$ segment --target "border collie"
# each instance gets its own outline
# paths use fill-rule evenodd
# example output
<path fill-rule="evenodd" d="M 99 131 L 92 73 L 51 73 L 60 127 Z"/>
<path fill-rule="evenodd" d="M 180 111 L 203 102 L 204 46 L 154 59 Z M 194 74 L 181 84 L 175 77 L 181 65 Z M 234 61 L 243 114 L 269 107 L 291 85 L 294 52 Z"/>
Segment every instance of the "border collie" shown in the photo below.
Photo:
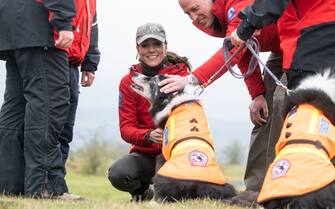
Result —
<path fill-rule="evenodd" d="M 269 209 L 281 209 L 285 208 L 296 209 L 331 209 L 335 208 L 335 168 L 332 161 L 335 155 L 335 77 L 328 71 L 323 72 L 306 78 L 293 90 L 288 94 L 285 113 L 286 117 L 279 140 L 276 145 L 276 157 L 273 163 L 269 167 L 260 193 L 258 199 L 258 203 Z"/>
<path fill-rule="evenodd" d="M 187 199 L 204 198 L 225 200 L 235 196 L 236 192 L 232 185 L 227 183 L 224 176 L 221 171 L 215 158 L 214 145 L 203 109 L 198 97 L 193 94 L 194 87 L 186 86 L 184 90 L 168 94 L 162 93 L 157 83 L 166 78 L 162 75 L 158 75 L 154 77 L 148 77 L 141 74 L 135 74 L 133 78 L 133 82 L 132 86 L 133 90 L 147 99 L 151 104 L 150 112 L 153 116 L 155 123 L 164 130 L 164 134 L 162 146 L 162 153 L 165 159 L 153 179 L 155 195 L 155 200 L 162 201 L 175 201 Z"/>

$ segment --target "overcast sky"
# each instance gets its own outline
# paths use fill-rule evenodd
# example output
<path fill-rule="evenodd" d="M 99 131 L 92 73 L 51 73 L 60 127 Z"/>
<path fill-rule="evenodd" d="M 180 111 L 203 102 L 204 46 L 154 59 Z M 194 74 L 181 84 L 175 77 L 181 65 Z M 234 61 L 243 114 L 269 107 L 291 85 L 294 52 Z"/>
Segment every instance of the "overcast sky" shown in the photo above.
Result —
<path fill-rule="evenodd" d="M 94 130 L 99 130 L 99 133 L 117 142 L 123 143 L 119 136 L 117 106 L 119 81 L 125 75 L 132 64 L 136 63 L 135 33 L 138 26 L 148 22 L 157 22 L 163 25 L 167 33 L 168 49 L 189 58 L 194 68 L 200 65 L 219 49 L 222 44 L 222 39 L 211 37 L 198 30 L 191 24 L 191 20 L 183 12 L 179 5 L 177 0 L 138 0 L 130 1 L 98 0 L 99 44 L 102 57 L 94 84 L 91 88 L 81 88 L 80 98 L 75 131 L 75 136 L 79 138 Z M 248 145 L 252 125 L 249 121 L 248 107 L 250 99 L 243 81 L 235 78 L 227 73 L 206 89 L 202 95 L 203 102 L 216 143 L 221 145 L 231 140 L 237 139 Z M 0 62 L 0 94 L 3 95 L 5 75 L 4 62 Z M 74 139 L 73 146 L 80 144 L 80 139 Z"/>

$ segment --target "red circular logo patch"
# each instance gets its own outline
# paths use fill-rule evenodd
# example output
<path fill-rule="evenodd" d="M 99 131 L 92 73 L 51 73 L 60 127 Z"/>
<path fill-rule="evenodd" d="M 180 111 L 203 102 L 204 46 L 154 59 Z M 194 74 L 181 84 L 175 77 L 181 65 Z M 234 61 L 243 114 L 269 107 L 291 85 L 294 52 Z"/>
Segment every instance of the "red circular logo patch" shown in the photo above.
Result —
<path fill-rule="evenodd" d="M 204 153 L 200 151 L 194 150 L 189 153 L 188 157 L 192 166 L 198 166 L 205 167 L 208 161 L 208 156 Z"/>

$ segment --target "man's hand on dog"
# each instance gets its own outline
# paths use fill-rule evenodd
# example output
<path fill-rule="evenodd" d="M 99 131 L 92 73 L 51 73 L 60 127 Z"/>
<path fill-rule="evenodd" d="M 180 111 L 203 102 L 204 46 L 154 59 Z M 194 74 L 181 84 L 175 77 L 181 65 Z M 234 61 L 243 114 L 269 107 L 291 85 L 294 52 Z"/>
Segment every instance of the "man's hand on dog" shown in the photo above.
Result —
<path fill-rule="evenodd" d="M 159 144 L 162 144 L 163 140 L 163 135 L 164 131 L 160 128 L 155 128 L 157 129 L 152 130 L 148 136 L 147 139 L 148 140 L 151 142 Z"/>
<path fill-rule="evenodd" d="M 250 114 L 250 118 L 253 123 L 253 124 L 261 126 L 267 122 L 268 114 L 269 114 L 268 109 L 267 103 L 263 95 L 259 95 L 252 101 L 249 107 Z"/>
<path fill-rule="evenodd" d="M 184 77 L 177 75 L 165 75 L 167 78 L 159 82 L 158 86 L 162 86 L 162 88 L 160 88 L 160 91 L 165 93 L 167 94 L 172 92 L 176 92 L 176 91 L 184 89 L 188 82 L 186 77 Z"/>

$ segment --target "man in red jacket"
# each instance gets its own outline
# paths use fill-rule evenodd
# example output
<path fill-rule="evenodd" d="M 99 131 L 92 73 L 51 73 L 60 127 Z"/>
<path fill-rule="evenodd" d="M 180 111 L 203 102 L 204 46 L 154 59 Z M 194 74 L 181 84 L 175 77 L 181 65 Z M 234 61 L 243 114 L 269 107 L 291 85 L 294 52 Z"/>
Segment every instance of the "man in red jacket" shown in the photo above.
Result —
<path fill-rule="evenodd" d="M 281 128 L 276 126 L 277 114 L 276 110 L 272 116 L 272 101 L 281 98 L 283 93 L 278 90 L 273 97 L 276 86 L 271 77 L 267 74 L 264 75 L 264 85 L 259 69 L 256 69 L 255 73 L 244 79 L 250 95 L 253 100 L 250 106 L 250 113 L 251 119 L 255 126 L 252 133 L 245 177 L 246 190 L 259 192 L 265 175 L 267 165 L 274 159 L 274 147 L 268 147 L 269 139 L 269 135 L 279 135 Z M 222 38 L 229 36 L 237 27 L 241 20 L 237 16 L 240 10 L 251 4 L 252 0 L 241 0 L 237 1 L 229 0 L 179 0 L 179 3 L 184 12 L 191 18 L 195 26 L 209 35 Z M 225 62 L 222 49 L 220 49 L 207 61 L 193 72 L 187 79 L 175 76 L 171 76 L 167 79 L 161 82 L 161 85 L 165 85 L 161 90 L 167 93 L 183 88 L 187 82 L 198 84 L 206 84 L 208 80 Z M 260 33 L 257 37 L 260 44 L 260 50 L 264 52 L 269 51 L 273 52 L 270 57 L 267 64 L 277 77 L 280 78 L 282 74 L 281 61 L 281 54 L 276 26 L 272 24 L 260 31 Z M 239 67 L 242 72 L 246 72 L 250 61 L 251 55 L 250 51 L 243 51 L 232 60 L 231 64 Z M 227 70 L 221 72 L 220 76 L 227 71 Z M 235 48 L 231 53 L 237 49 Z"/>
<path fill-rule="evenodd" d="M 253 34 L 256 29 L 260 29 L 269 24 L 277 21 L 279 35 L 281 43 L 280 43 L 283 53 L 283 67 L 286 72 L 288 88 L 293 89 L 297 86 L 302 79 L 317 72 L 321 72 L 326 69 L 334 69 L 330 67 L 335 66 L 335 39 L 333 38 L 335 34 L 335 1 L 331 0 L 313 0 L 309 1 L 297 0 L 256 0 L 252 5 L 244 9 L 239 15 L 242 20 L 238 28 L 232 35 L 234 45 L 239 46 L 243 44 L 245 40 L 249 39 Z M 283 118 L 277 121 L 279 126 L 283 126 Z M 273 142 L 277 142 L 278 137 L 270 139 Z"/>
<path fill-rule="evenodd" d="M 136 202 L 149 199 L 152 195 L 148 189 L 152 181 L 151 180 L 155 173 L 156 156 L 161 154 L 161 146 L 163 134 L 163 130 L 158 128 L 154 124 L 152 117 L 149 111 L 150 105 L 146 99 L 135 92 L 131 89 L 132 77 L 135 72 L 141 73 L 148 76 L 154 76 L 158 74 L 170 74 L 184 76 L 188 75 L 189 69 L 188 63 L 178 56 L 167 51 L 167 44 L 165 31 L 161 25 L 156 23 L 148 23 L 137 28 L 136 38 L 137 50 L 140 63 L 132 66 L 129 73 L 122 78 L 119 87 L 119 118 L 121 137 L 128 143 L 132 145 L 130 153 L 123 156 L 116 161 L 109 169 L 109 179 L 113 186 L 120 190 L 128 192 L 132 195 L 132 200 Z"/>
<path fill-rule="evenodd" d="M 253 5 L 246 8 L 239 15 L 243 21 L 242 21 L 237 30 L 233 35 L 234 44 L 238 46 L 251 37 L 256 29 L 260 29 L 273 22 L 278 21 L 278 30 L 281 43 L 280 44 L 283 51 L 283 68 L 287 71 L 288 84 L 289 88 L 295 87 L 302 78 L 314 73 L 335 65 L 335 39 L 333 38 L 335 34 L 335 1 L 331 0 L 313 0 L 309 1 L 297 0 L 256 0 Z"/>

